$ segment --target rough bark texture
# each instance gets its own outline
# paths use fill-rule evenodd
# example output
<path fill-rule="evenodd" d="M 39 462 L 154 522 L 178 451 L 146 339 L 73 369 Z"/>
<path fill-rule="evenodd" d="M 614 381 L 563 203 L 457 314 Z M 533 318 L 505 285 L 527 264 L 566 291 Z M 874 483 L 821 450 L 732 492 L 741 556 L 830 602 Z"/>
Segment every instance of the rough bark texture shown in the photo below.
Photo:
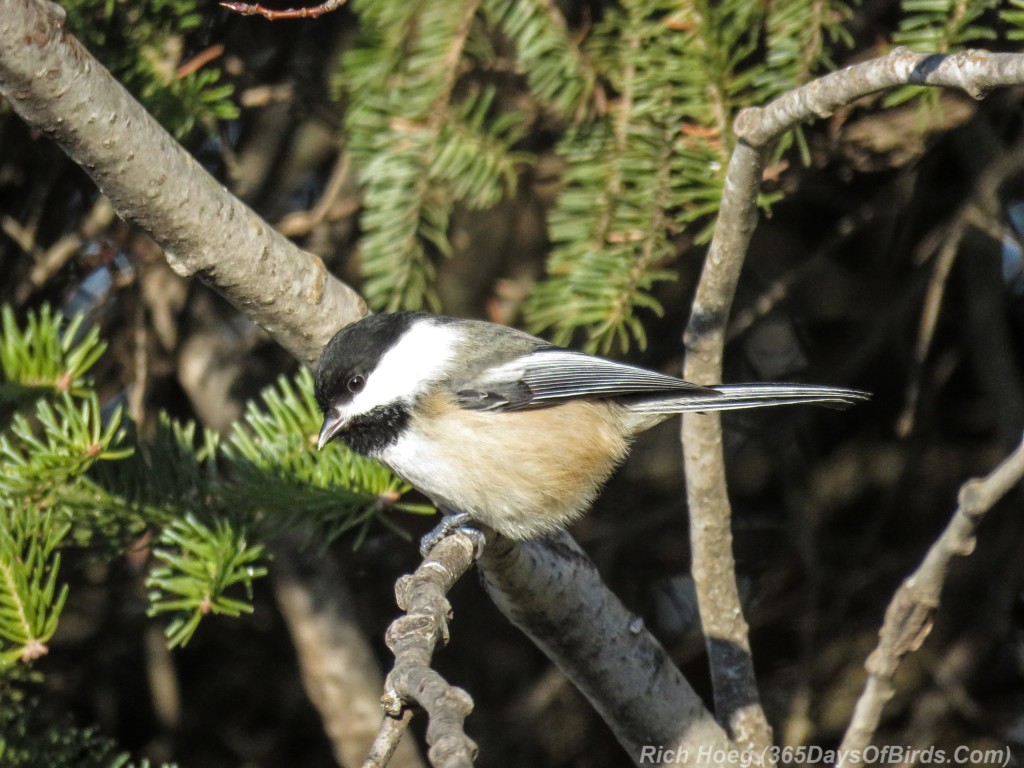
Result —
<path fill-rule="evenodd" d="M 602 716 L 636 764 L 651 764 L 652 757 L 644 758 L 644 746 L 686 750 L 695 756 L 700 748 L 728 749 L 727 737 L 658 641 L 650 634 L 639 617 L 627 610 L 604 586 L 592 562 L 568 534 L 560 536 L 517 544 L 498 537 L 490 543 L 479 562 L 485 588 L 501 611 L 537 644 L 585 695 Z"/>
<path fill-rule="evenodd" d="M 39 0 L 14 0 L 4 4 L 0 25 L 0 92 L 24 120 L 54 139 L 70 157 L 91 176 L 122 217 L 146 229 L 160 243 L 172 268 L 181 275 L 199 277 L 214 287 L 299 359 L 314 365 L 321 348 L 334 331 L 366 314 L 365 303 L 351 288 L 330 277 L 319 258 L 294 246 L 212 178 L 64 28 L 65 12 L 57 5 Z"/>

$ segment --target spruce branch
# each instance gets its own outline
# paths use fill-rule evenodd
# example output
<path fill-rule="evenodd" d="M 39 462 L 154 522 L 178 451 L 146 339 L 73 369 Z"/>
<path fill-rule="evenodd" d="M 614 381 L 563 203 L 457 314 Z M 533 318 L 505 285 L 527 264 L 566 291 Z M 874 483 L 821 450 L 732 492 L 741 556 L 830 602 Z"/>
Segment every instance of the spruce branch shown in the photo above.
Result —
<path fill-rule="evenodd" d="M 38 400 L 33 420 L 40 425 L 42 434 L 37 434 L 34 424 L 22 413 L 16 414 L 8 432 L 0 436 L 0 455 L 5 459 L 6 471 L 0 475 L 0 490 L 14 497 L 43 499 L 85 472 L 97 462 L 123 459 L 132 454 L 132 447 L 121 447 L 126 433 L 121 426 L 121 411 L 116 409 L 104 423 L 96 394 L 92 393 L 78 403 L 66 393 L 52 404 L 46 400 Z"/>
<path fill-rule="evenodd" d="M 433 287 L 433 256 L 451 253 L 446 230 L 456 195 L 445 181 L 454 171 L 439 173 L 438 158 L 474 163 L 486 176 L 486 161 L 474 160 L 470 146 L 454 151 L 442 144 L 442 128 L 449 112 L 459 67 L 478 9 L 478 0 L 461 0 L 455 3 L 398 4 L 398 9 L 385 8 L 389 4 L 359 3 L 355 5 L 365 23 L 374 27 L 360 48 L 343 59 L 352 84 L 347 88 L 354 98 L 345 117 L 354 157 L 359 164 L 364 193 L 361 221 L 364 233 L 360 248 L 365 293 L 371 306 L 388 310 L 438 307 Z M 451 141 L 460 143 L 460 135 L 448 132 Z"/>
<path fill-rule="evenodd" d="M 164 565 L 153 570 L 145 581 L 150 590 L 150 617 L 171 611 L 176 614 L 165 631 L 170 647 L 187 644 L 202 618 L 210 613 L 234 617 L 252 612 L 252 581 L 266 575 L 266 568 L 258 563 L 264 556 L 264 547 L 260 544 L 250 545 L 244 528 L 237 528 L 224 519 L 218 519 L 209 524 L 192 515 L 170 523 L 160 534 L 158 547 L 152 555 Z M 226 594 L 235 584 L 245 588 L 246 600 L 241 600 Z"/>
<path fill-rule="evenodd" d="M 578 329 L 586 329 L 588 349 L 607 352 L 614 346 L 625 349 L 633 339 L 643 345 L 643 329 L 637 310 L 662 311 L 650 292 L 655 283 L 672 278 L 672 273 L 662 268 L 674 254 L 672 211 L 683 205 L 681 183 L 672 160 L 672 147 L 678 127 L 678 106 L 674 94 L 682 74 L 683 50 L 675 48 L 683 37 L 666 23 L 668 6 L 658 2 L 627 3 L 624 18 L 614 14 L 601 26 L 604 35 L 621 35 L 608 68 L 618 73 L 614 81 L 619 94 L 604 117 L 592 125 L 568 132 L 560 147 L 567 160 L 563 192 L 548 221 L 554 247 L 548 261 L 549 278 L 537 286 L 526 307 L 527 324 L 535 331 L 550 331 L 555 342 L 567 345 Z"/>
<path fill-rule="evenodd" d="M 1007 24 L 1010 28 L 1007 32 L 1007 39 L 1013 41 L 1018 41 L 1024 38 L 1024 0 L 1007 0 L 1001 7 L 999 12 L 1000 20 Z"/>
<path fill-rule="evenodd" d="M 348 530 L 357 529 L 356 546 L 375 522 L 391 526 L 387 512 L 430 513 L 432 508 L 400 501 L 408 487 L 380 465 L 339 446 L 317 452 L 316 436 L 322 416 L 313 396 L 312 375 L 303 368 L 293 380 L 284 376 L 247 405 L 245 414 L 222 442 L 207 430 L 201 449 L 193 451 L 194 426 L 179 427 L 166 419 L 159 450 L 148 453 L 150 462 L 159 458 L 167 468 L 153 474 L 169 474 L 168 484 L 144 496 L 148 509 L 167 516 L 161 521 L 160 545 L 154 554 L 164 565 L 150 574 L 151 615 L 174 613 L 166 632 L 171 645 L 185 645 L 208 612 L 235 616 L 253 609 L 248 601 L 225 593 L 239 583 L 248 591 L 252 581 L 265 575 L 263 538 L 278 536 L 300 525 L 315 533 L 322 546 Z"/>
<path fill-rule="evenodd" d="M 592 109 L 590 102 L 598 81 L 598 74 L 593 64 L 570 34 L 560 10 L 552 0 L 483 0 L 483 10 L 492 23 L 515 44 L 517 65 L 525 74 L 532 94 L 544 105 L 565 121 L 581 122 Z"/>
<path fill-rule="evenodd" d="M 665 268 L 676 255 L 676 240 L 687 230 L 698 243 L 710 238 L 709 215 L 717 211 L 725 168 L 734 141 L 730 126 L 732 115 L 754 90 L 754 73 L 746 63 L 756 49 L 760 6 L 739 2 L 678 6 L 661 0 L 636 0 L 624 3 L 622 13 L 610 12 L 595 36 L 606 45 L 598 59 L 617 95 L 602 120 L 567 133 L 560 146 L 567 160 L 563 192 L 548 221 L 554 247 L 548 261 L 548 279 L 537 286 L 526 307 L 526 321 L 533 331 L 550 332 L 556 343 L 568 344 L 579 330 L 585 331 L 587 349 L 603 352 L 645 342 L 641 320 L 644 311 L 662 312 L 651 289 L 675 275 Z"/>
<path fill-rule="evenodd" d="M 47 644 L 55 633 L 69 588 L 57 582 L 60 566 L 60 556 L 57 550 L 69 533 L 70 523 L 57 521 L 54 515 L 33 502 L 23 501 L 0 510 L 0 668 L 16 662 L 31 662 L 48 653 Z"/>
<path fill-rule="evenodd" d="M 529 161 L 531 157 L 527 153 L 510 150 L 522 137 L 522 114 L 506 113 L 490 119 L 496 89 L 487 87 L 474 94 L 469 94 L 446 115 L 440 127 L 437 153 L 431 161 L 429 171 L 430 176 L 446 185 L 455 198 L 471 209 L 484 209 L 494 206 L 503 199 L 514 195 L 517 187 L 517 166 Z"/>
<path fill-rule="evenodd" d="M 801 85 L 822 68 L 835 67 L 831 47 L 839 45 L 847 48 L 852 45 L 852 37 L 844 25 L 852 16 L 852 9 L 849 3 L 842 0 L 783 0 L 768 6 L 765 19 L 765 67 L 757 79 L 761 100 L 772 98 L 790 89 Z"/>
<path fill-rule="evenodd" d="M 0 312 L 0 366 L 3 376 L 0 386 L 0 399 L 13 399 L 46 393 L 70 393 L 81 397 L 88 385 L 85 376 L 106 349 L 106 343 L 100 340 L 98 328 L 84 328 L 84 317 L 80 315 L 66 321 L 61 312 L 54 312 L 45 303 L 37 312 L 29 313 L 24 329 L 18 326 L 12 307 L 5 305 Z"/>
<path fill-rule="evenodd" d="M 148 0 L 132 4 L 92 0 L 66 0 L 61 4 L 68 15 L 68 27 L 145 106 L 148 111 L 177 138 L 182 139 L 198 126 L 213 133 L 217 121 L 238 117 L 239 111 L 233 100 L 233 85 L 222 83 L 219 69 L 205 66 L 209 60 L 186 70 L 180 66 L 184 48 L 182 37 L 201 25 L 203 18 L 196 0 Z"/>
<path fill-rule="evenodd" d="M 853 15 L 851 4 L 842 0 L 783 0 L 767 5 L 765 20 L 765 63 L 756 76 L 756 102 L 762 103 L 803 84 L 819 71 L 835 68 L 834 48 L 851 49 L 854 40 L 845 25 Z M 802 131 L 799 127 L 781 140 L 773 155 L 780 156 L 790 145 L 790 138 L 795 139 L 805 165 L 810 163 L 809 151 Z"/>
<path fill-rule="evenodd" d="M 259 401 L 250 401 L 241 422 L 235 425 L 223 447 L 222 455 L 230 468 L 229 478 L 222 486 L 221 492 L 228 507 L 246 509 L 259 514 L 271 531 L 292 526 L 301 520 L 315 520 L 324 540 L 330 541 L 352 528 L 360 528 L 357 545 L 375 520 L 388 524 L 384 513 L 393 510 L 416 514 L 431 514 L 433 507 L 399 500 L 411 488 L 380 465 L 336 444 L 323 451 L 316 451 L 316 436 L 323 418 L 313 396 L 312 374 L 302 369 L 293 380 L 281 376 L 275 386 L 264 390 Z"/>
<path fill-rule="evenodd" d="M 894 43 L 917 50 L 943 54 L 952 52 L 963 46 L 995 39 L 995 31 L 989 26 L 977 23 L 985 12 L 999 5 L 992 0 L 902 0 L 901 5 L 902 14 L 897 32 L 893 37 Z"/>
<path fill-rule="evenodd" d="M 141 441 L 117 410 L 103 416 L 95 392 L 84 388 L 79 399 L 68 393 L 38 400 L 32 417 L 17 412 L 0 440 L 6 471 L 0 478 L 0 511 L 10 517 L 9 531 L 40 529 L 39 516 L 60 532 L 58 544 L 124 543 L 151 530 L 160 541 L 156 558 L 164 564 L 151 575 L 152 614 L 175 613 L 167 634 L 173 646 L 187 643 L 203 615 L 211 612 L 235 615 L 252 610 L 249 603 L 234 595 L 233 586 L 262 576 L 262 544 L 252 538 L 278 532 L 302 519 L 315 520 L 324 540 L 361 525 L 360 536 L 387 511 L 425 512 L 431 509 L 400 501 L 407 488 L 382 467 L 342 449 L 315 452 L 315 436 L 322 416 L 314 400 L 311 373 L 303 368 L 295 381 L 284 378 L 253 402 L 226 441 L 192 423 L 181 424 L 162 414 L 154 435 Z M 29 315 L 22 330 L 6 311 L 5 359 L 20 361 L 18 370 L 32 374 L 71 371 L 82 375 L 103 345 L 94 332 L 82 334 L 79 318 L 68 322 L 44 309 Z M 26 562 L 42 577 L 49 572 L 37 557 L 21 553 L 20 540 L 6 541 L 4 563 L 11 609 L 0 615 L 0 633 L 42 649 L 49 627 L 40 607 L 24 608 L 30 604 L 60 610 L 52 586 L 19 580 Z M 78 346 L 68 340 L 77 337 L 87 340 Z M 56 544 L 42 551 L 47 558 Z"/>

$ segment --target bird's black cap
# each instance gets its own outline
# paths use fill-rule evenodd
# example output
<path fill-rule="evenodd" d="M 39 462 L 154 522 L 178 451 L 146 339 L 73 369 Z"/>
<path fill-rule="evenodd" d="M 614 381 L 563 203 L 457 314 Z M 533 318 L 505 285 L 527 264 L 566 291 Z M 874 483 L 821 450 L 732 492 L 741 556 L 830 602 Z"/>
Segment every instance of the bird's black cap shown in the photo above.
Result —
<path fill-rule="evenodd" d="M 345 383 L 353 376 L 357 375 L 365 377 L 376 368 L 381 358 L 411 326 L 418 319 L 428 317 L 425 313 L 409 312 L 370 315 L 343 328 L 335 334 L 322 351 L 315 376 L 314 387 L 315 398 L 322 411 L 326 412 L 333 403 L 337 403 L 351 397 Z"/>

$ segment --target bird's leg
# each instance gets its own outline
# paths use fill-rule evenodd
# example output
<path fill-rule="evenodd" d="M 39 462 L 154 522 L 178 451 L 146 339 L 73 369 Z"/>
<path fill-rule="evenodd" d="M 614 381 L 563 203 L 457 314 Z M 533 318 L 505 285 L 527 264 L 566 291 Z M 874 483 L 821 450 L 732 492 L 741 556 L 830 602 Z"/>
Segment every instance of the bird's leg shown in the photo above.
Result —
<path fill-rule="evenodd" d="M 420 541 L 420 553 L 425 559 L 429 554 L 430 550 L 443 539 L 458 531 L 466 534 L 473 540 L 475 547 L 474 559 L 478 559 L 482 555 L 486 542 L 484 534 L 474 523 L 472 516 L 464 512 L 458 512 L 439 506 L 443 517 L 436 527 L 425 535 Z"/>

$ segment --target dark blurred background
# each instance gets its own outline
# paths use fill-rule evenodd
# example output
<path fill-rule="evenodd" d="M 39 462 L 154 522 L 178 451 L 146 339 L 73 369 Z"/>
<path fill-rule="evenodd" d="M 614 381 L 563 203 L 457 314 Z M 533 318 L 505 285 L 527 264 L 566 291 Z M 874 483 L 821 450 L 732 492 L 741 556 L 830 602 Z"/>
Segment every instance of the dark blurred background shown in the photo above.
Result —
<path fill-rule="evenodd" d="M 773 167 L 769 185 L 785 194 L 757 229 L 732 316 L 726 380 L 803 380 L 873 391 L 873 401 L 844 412 L 795 408 L 725 417 L 738 568 L 762 695 L 780 743 L 836 746 L 850 716 L 888 599 L 949 520 L 962 482 L 989 471 L 1020 439 L 1023 427 L 1024 258 L 1014 221 L 1024 190 L 1012 169 L 1023 167 L 1021 90 L 1008 88 L 979 103 L 948 93 L 929 112 L 912 103 L 887 109 L 872 99 L 807 128 L 808 166 L 791 157 Z M 173 275 L 149 237 L 107 212 L 88 178 L 49 143 L 5 110 L 0 116 L 0 300 L 22 311 L 45 303 L 91 315 L 111 344 L 97 376 L 106 399 L 126 399 L 134 419 L 151 420 L 160 409 L 222 429 L 238 416 L 243 402 L 297 363 L 205 286 Z M 159 622 L 146 618 L 145 553 L 109 562 L 71 550 L 65 569 L 73 590 L 50 653 L 41 663 L 47 706 L 102 729 L 134 754 L 193 768 L 335 764 L 318 716 L 303 691 L 293 648 L 267 580 L 257 583 L 253 616 L 205 621 L 188 647 L 167 654 Z M 183 62 L 223 44 L 216 57 L 242 111 L 234 118 L 184 132 L 184 144 L 226 185 L 358 287 L 359 193 L 354 173 L 338 163 L 341 124 L 325 73 L 357 22 L 346 8 L 315 21 L 265 22 L 204 4 L 201 24 L 184 38 Z M 876 744 L 1024 746 L 1024 517 L 1017 489 L 985 518 L 974 555 L 954 563 L 931 637 L 901 668 Z M 618 766 L 628 760 L 586 701 L 492 606 L 471 574 L 454 588 L 452 642 L 435 657 L 439 670 L 476 700 L 466 729 L 481 746 L 480 766 Z M 688 678 L 710 700 L 706 662 L 688 575 L 688 531 L 677 420 L 646 434 L 588 516 L 572 528 L 612 588 L 666 645 Z M 559 164 L 551 137 L 539 131 L 523 140 L 538 160 L 523 172 L 516 197 L 484 212 L 455 211 L 450 232 L 454 256 L 437 262 L 437 284 L 445 313 L 516 323 L 522 299 L 543 270 L 548 244 L 544 218 L 558 191 Z M 335 558 L 355 594 L 361 622 L 387 668 L 383 631 L 397 613 L 392 594 L 395 579 L 419 563 L 415 546 L 378 526 L 358 550 L 343 536 L 324 556 Z M 665 315 L 643 317 L 650 344 L 628 358 L 666 372 L 682 369 L 682 335 L 704 248 L 691 245 L 671 267 L 679 277 L 655 288 Z M 872 54 L 892 22 L 888 4 L 870 2 L 857 10 L 851 59 Z M 315 207 L 332 176 L 339 186 L 324 217 L 310 225 L 293 217 Z M 417 537 L 434 521 L 399 518 Z M 929 343 L 920 342 L 929 311 L 936 313 Z M 80 239 L 61 251 L 60 239 L 76 233 Z"/>

